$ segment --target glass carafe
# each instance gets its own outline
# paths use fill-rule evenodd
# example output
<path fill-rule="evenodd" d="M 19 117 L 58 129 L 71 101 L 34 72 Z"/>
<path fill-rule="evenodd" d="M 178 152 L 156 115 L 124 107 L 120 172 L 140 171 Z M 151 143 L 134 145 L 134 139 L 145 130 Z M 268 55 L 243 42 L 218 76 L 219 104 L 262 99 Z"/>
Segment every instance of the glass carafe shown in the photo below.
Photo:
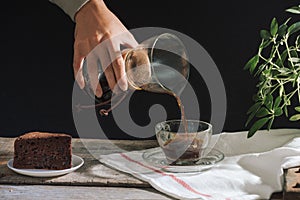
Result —
<path fill-rule="evenodd" d="M 167 93 L 171 92 L 179 96 L 185 87 L 189 74 L 189 65 L 186 48 L 184 46 L 181 40 L 175 35 L 168 33 L 164 33 L 148 39 L 139 44 L 136 48 L 129 49 L 125 49 L 121 52 L 125 62 L 125 67 L 128 84 L 128 88 L 131 90 L 143 90 L 151 92 Z M 102 98 L 97 98 L 94 94 L 89 84 L 89 77 L 87 73 L 87 68 L 89 67 L 85 61 L 83 65 L 83 74 L 86 85 L 85 90 L 92 98 L 95 98 L 97 105 L 105 105 L 111 102 L 112 98 L 118 98 L 119 100 L 114 102 L 121 102 L 126 95 L 126 92 L 114 96 L 112 91 L 109 87 L 100 62 L 98 60 L 97 64 L 99 73 L 98 77 L 103 93 Z M 115 106 L 119 103 L 117 103 L 108 110 L 102 110 L 101 113 L 105 115 Z"/>

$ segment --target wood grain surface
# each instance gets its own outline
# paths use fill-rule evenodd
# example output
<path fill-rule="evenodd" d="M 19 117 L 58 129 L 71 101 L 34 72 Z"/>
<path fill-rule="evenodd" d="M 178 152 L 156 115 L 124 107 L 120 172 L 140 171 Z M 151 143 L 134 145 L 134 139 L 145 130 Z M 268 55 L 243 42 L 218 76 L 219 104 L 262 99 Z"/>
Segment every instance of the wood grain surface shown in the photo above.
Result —
<path fill-rule="evenodd" d="M 13 158 L 13 146 L 14 138 L 0 138 L 0 184 L 33 184 L 44 185 L 42 184 L 51 185 L 69 185 L 100 186 L 106 186 L 147 187 L 151 186 L 147 183 L 139 180 L 127 174 L 115 170 L 105 166 L 98 161 L 97 157 L 103 154 L 107 154 L 135 150 L 139 150 L 157 146 L 156 141 L 140 141 L 118 140 L 114 141 L 87 139 L 72 139 L 72 147 L 73 154 L 77 155 L 83 158 L 85 162 L 82 167 L 74 172 L 62 176 L 47 178 L 39 178 L 20 175 L 10 170 L 6 165 L 9 159 Z"/>
<path fill-rule="evenodd" d="M 75 200 L 91 199 L 104 200 L 117 200 L 121 199 L 136 200 L 170 200 L 174 198 L 158 193 L 152 188 L 135 188 L 113 187 L 98 187 L 92 186 L 88 187 L 72 186 L 59 186 L 37 185 L 16 186 L 14 185 L 0 185 L 0 199 L 11 200 L 19 199 L 26 200 L 57 199 L 62 199 L 66 200 L 70 199 Z"/>
<path fill-rule="evenodd" d="M 128 140 L 110 140 L 88 139 L 82 139 L 76 138 L 72 139 L 72 148 L 73 154 L 77 155 L 83 158 L 85 162 L 83 166 L 74 172 L 59 177 L 41 178 L 31 177 L 18 174 L 12 171 L 6 166 L 9 159 L 13 158 L 13 148 L 14 138 L 0 138 L 0 199 L 32 199 L 104 199 L 142 199 L 156 200 L 165 199 L 172 199 L 172 198 L 159 192 L 152 188 L 149 184 L 130 175 L 110 168 L 100 163 L 97 158 L 101 155 L 124 152 L 129 151 L 146 149 L 158 146 L 157 142 L 153 140 L 136 141 Z M 284 183 L 284 191 L 272 195 L 271 200 L 300 200 L 300 172 L 298 167 L 285 170 Z"/>

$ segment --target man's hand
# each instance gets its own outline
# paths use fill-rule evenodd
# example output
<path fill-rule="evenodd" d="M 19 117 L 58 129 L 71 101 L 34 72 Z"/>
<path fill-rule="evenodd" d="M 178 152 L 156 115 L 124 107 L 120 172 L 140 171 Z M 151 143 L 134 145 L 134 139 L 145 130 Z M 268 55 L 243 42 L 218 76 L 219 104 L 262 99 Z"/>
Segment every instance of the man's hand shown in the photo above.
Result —
<path fill-rule="evenodd" d="M 126 47 L 133 48 L 138 45 L 138 44 L 132 35 L 120 21 L 106 6 L 103 0 L 91 0 L 83 6 L 76 14 L 75 19 L 76 24 L 75 31 L 74 54 L 73 67 L 76 81 L 82 90 L 85 86 L 82 70 L 82 65 L 83 61 L 87 56 L 87 60 L 89 67 L 88 72 L 91 86 L 96 96 L 101 97 L 102 95 L 102 89 L 98 81 L 97 59 L 99 59 L 108 82 L 110 88 L 113 90 L 117 83 L 122 90 L 127 90 L 127 82 L 124 61 L 121 54 L 121 45 Z M 94 51 L 90 54 L 89 54 L 92 50 Z"/>

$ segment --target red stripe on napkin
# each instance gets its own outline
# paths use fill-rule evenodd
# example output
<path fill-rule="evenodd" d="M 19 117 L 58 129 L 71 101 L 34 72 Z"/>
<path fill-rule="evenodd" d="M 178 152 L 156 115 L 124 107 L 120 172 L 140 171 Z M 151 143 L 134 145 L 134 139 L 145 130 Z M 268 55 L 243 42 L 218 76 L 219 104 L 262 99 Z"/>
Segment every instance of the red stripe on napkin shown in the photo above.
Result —
<path fill-rule="evenodd" d="M 163 176 L 167 176 L 171 178 L 185 188 L 191 192 L 195 193 L 199 195 L 207 197 L 211 197 L 211 195 L 201 193 L 194 189 L 188 184 L 184 181 L 171 174 L 164 173 L 163 171 L 159 170 L 149 166 L 145 165 L 142 163 L 138 161 L 134 160 L 126 155 L 122 153 L 120 155 L 127 160 L 135 163 L 141 166 L 151 170 L 162 175 Z"/>

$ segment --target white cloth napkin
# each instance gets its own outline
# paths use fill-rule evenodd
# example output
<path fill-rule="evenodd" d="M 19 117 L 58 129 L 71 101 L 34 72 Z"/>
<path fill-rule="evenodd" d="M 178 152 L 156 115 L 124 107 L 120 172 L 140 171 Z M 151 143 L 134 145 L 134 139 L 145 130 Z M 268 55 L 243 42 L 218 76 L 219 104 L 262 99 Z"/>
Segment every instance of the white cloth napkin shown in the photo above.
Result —
<path fill-rule="evenodd" d="M 150 165 L 145 162 L 142 157 L 143 151 L 137 151 L 100 156 L 100 162 L 101 162 L 123 172 L 129 173 L 138 178 L 149 183 L 159 191 L 179 199 L 227 200 L 241 200 L 264 199 L 269 199 L 272 193 L 278 191 L 282 191 L 283 179 L 283 169 L 291 167 L 300 166 L 300 129 L 275 129 L 270 131 L 262 130 L 258 131 L 251 139 L 246 139 L 247 132 L 241 132 L 223 133 L 219 135 L 214 135 L 213 138 L 216 142 L 215 148 L 221 151 L 225 154 L 225 158 L 210 169 L 202 172 L 192 173 L 170 173 Z"/>

